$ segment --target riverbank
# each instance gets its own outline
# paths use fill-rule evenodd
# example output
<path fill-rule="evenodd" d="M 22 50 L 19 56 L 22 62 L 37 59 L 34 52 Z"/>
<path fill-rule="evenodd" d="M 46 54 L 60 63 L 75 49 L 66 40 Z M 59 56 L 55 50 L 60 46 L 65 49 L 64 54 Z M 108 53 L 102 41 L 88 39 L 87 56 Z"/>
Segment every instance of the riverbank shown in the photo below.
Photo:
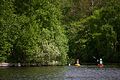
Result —
<path fill-rule="evenodd" d="M 54 64 L 56 63 L 52 64 L 48 64 L 34 63 L 8 63 L 2 62 L 4 63 L 0 63 L 0 67 L 28 67 L 33 66 L 31 67 L 35 66 L 33 67 L 46 66 L 63 66 L 59 64 Z M 116 66 L 120 67 L 120 63 L 105 63 L 105 65 L 104 63 L 105 67 L 110 66 L 112 67 Z M 80 64 L 81 66 L 81 67 L 85 65 L 87 66 L 88 65 L 92 67 L 93 66 L 97 65 L 98 64 L 90 63 L 84 63 Z M 74 64 L 73 63 L 73 65 L 74 65 Z"/>
<path fill-rule="evenodd" d="M 50 66 L 48 65 L 44 65 L 46 64 L 42 65 L 40 64 L 42 63 L 0 63 L 0 67 L 23 67 L 36 66 Z"/>
<path fill-rule="evenodd" d="M 36 66 L 34 67 L 43 66 L 62 66 L 62 64 L 60 62 L 56 61 L 51 61 L 53 62 L 45 63 L 10 63 L 2 62 L 0 63 L 0 67 L 23 67 Z"/>

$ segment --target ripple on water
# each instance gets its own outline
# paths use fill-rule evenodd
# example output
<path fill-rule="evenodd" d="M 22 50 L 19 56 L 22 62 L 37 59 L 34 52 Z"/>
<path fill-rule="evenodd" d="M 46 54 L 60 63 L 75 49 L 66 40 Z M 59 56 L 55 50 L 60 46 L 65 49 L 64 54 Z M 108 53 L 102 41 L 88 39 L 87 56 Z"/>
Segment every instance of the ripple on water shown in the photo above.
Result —
<path fill-rule="evenodd" d="M 13 67 L 15 68 L 10 67 L 12 68 L 0 68 L 0 80 L 120 80 L 120 68 L 105 68 L 89 67 L 82 67 L 68 66 L 62 67 L 64 66 L 56 66 L 58 67 L 54 66 L 52 66 L 47 67 L 35 67 L 23 68 L 25 67 L 17 68 Z"/>

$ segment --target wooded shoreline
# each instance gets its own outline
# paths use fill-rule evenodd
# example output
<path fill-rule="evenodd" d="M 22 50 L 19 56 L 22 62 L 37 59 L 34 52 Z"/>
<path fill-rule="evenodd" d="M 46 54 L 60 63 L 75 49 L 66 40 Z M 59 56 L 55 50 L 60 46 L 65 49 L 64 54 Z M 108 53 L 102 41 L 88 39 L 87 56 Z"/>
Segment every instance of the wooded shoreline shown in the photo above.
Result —
<path fill-rule="evenodd" d="M 48 65 L 45 64 L 44 65 L 40 63 L 6 63 L 4 62 L 4 63 L 0 63 L 0 67 L 39 67 L 39 66 L 63 66 L 58 64 L 48 64 Z M 105 63 L 105 67 L 110 66 L 110 67 L 114 67 L 115 66 L 116 67 L 117 66 L 117 67 L 120 67 L 120 63 Z M 87 66 L 88 65 L 88 66 L 91 66 L 91 65 L 96 65 L 95 63 L 83 63 L 81 65 L 86 65 Z M 73 64 L 74 65 L 74 64 Z M 82 67 L 82 66 L 81 67 Z M 84 67 L 84 66 L 83 66 Z M 93 66 L 92 67 L 93 67 Z"/>
<path fill-rule="evenodd" d="M 120 1 L 118 0 L 1 0 L 0 3 L 0 60 L 1 66 L 18 66 L 22 65 L 17 62 L 24 63 L 23 65 L 54 65 L 53 62 L 57 65 L 75 64 L 77 58 L 78 59 L 80 60 L 80 64 L 83 63 L 93 63 L 97 64 L 97 62 L 101 59 L 103 60 L 103 64 L 106 63 L 120 63 Z M 11 62 L 9 63 L 2 63 L 4 62 Z"/>
<path fill-rule="evenodd" d="M 60 65 L 56 63 L 48 64 L 35 63 L 0 63 L 0 67 L 24 67 L 37 66 L 59 66 L 57 65 L 61 66 Z"/>
<path fill-rule="evenodd" d="M 40 64 L 32 63 L 0 63 L 0 67 L 15 67 L 28 66 L 42 66 Z"/>

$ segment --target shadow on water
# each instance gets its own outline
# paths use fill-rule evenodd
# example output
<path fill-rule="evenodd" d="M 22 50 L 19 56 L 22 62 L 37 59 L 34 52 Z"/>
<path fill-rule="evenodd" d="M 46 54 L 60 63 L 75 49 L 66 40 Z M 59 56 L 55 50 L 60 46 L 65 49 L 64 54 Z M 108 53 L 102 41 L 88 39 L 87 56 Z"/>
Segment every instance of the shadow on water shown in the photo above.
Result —
<path fill-rule="evenodd" d="M 120 68 L 117 67 L 117 69 L 114 65 L 114 67 L 107 66 L 103 68 L 99 68 L 94 65 L 89 66 L 83 65 L 81 67 L 69 66 L 52 66 L 36 67 L 11 67 L 7 68 L 1 67 L 0 70 L 0 80 L 120 80 Z"/>

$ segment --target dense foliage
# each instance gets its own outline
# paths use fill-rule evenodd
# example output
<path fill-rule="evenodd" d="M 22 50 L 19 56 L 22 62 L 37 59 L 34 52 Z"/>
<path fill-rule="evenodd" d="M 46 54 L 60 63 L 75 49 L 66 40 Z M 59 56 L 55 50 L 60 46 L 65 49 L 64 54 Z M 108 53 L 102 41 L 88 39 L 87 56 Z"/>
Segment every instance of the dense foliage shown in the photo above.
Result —
<path fill-rule="evenodd" d="M 119 0 L 0 0 L 0 62 L 7 62 L 34 63 L 39 63 L 42 65 L 51 65 L 55 63 L 56 64 L 62 65 L 66 64 L 67 60 L 70 62 L 76 59 L 80 59 L 80 62 L 96 62 L 95 58 L 100 59 L 98 58 L 103 58 L 104 62 L 112 62 L 116 63 L 120 62 L 119 58 L 120 58 L 120 24 L 120 4 Z"/>
<path fill-rule="evenodd" d="M 77 17 L 80 19 L 78 20 L 74 20 L 71 22 L 70 20 L 66 27 L 67 31 L 68 31 L 69 45 L 69 50 L 68 54 L 70 58 L 75 58 L 73 59 L 79 58 L 81 62 L 96 62 L 96 59 L 103 58 L 103 61 L 109 63 L 107 62 L 112 63 L 110 62 L 118 63 L 120 62 L 119 57 L 120 59 L 120 43 L 119 39 L 120 33 L 119 29 L 120 23 L 119 25 L 120 19 L 120 4 L 118 0 L 103 0 L 105 1 L 100 0 L 96 0 L 96 1 L 91 2 L 94 3 L 91 7 L 90 5 L 89 8 L 92 7 L 92 9 L 90 12 L 92 14 L 88 15 L 87 13 L 89 12 L 86 12 L 85 11 L 84 16 L 80 16 L 83 18 L 81 18 L 75 14 L 79 14 L 77 12 L 73 14 L 77 16 L 71 16 L 73 17 Z M 80 5 L 75 5 L 76 6 L 79 8 Z M 87 5 L 83 5 L 84 8 Z M 98 2 L 99 2 L 99 4 L 95 3 Z M 86 0 L 84 1 L 88 1 L 90 0 Z M 83 10 L 87 10 L 87 8 Z M 77 0 L 79 1 L 81 0 Z M 76 3 L 78 4 L 78 2 Z"/>
<path fill-rule="evenodd" d="M 0 20 L 0 61 L 3 62 L 23 62 L 21 63 L 28 62 L 38 62 L 44 65 L 46 65 L 51 64 L 54 60 L 54 62 L 58 61 L 60 65 L 66 63 L 66 58 L 67 54 L 66 54 L 68 49 L 67 44 L 67 39 L 64 33 L 65 33 L 64 29 L 61 24 L 61 11 L 59 1 L 51 0 L 1 0 L 0 7 L 1 8 L 0 15 L 1 13 Z"/>

